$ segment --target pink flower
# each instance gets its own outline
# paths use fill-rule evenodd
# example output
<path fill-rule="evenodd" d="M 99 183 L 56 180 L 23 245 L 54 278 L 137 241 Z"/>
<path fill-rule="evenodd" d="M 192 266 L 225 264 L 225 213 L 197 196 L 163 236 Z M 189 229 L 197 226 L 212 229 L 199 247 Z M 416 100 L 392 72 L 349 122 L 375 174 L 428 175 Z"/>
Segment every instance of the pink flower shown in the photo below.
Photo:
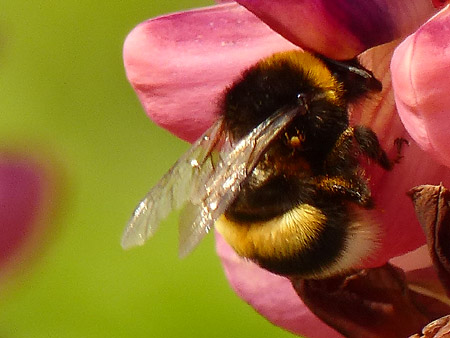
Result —
<path fill-rule="evenodd" d="M 414 33 L 404 40 L 396 50 L 392 61 L 393 81 L 395 88 L 395 96 L 399 114 L 405 127 L 417 143 L 437 160 L 445 165 L 450 167 L 450 141 L 449 134 L 450 122 L 448 118 L 450 102 L 447 87 L 450 81 L 446 74 L 450 72 L 450 42 L 445 34 L 450 30 L 450 9 L 448 5 Z"/>
<path fill-rule="evenodd" d="M 56 201 L 59 195 L 58 182 L 59 173 L 55 170 L 54 163 L 49 156 L 40 156 L 16 149 L 0 149 L 0 156 L 0 263 L 1 271 L 0 280 L 12 273 L 19 272 L 38 254 L 38 248 L 42 247 L 44 236 L 49 234 L 54 221 Z"/>
<path fill-rule="evenodd" d="M 376 0 L 355 2 L 349 1 L 242 0 L 206 8 L 173 14 L 149 20 L 137 26 L 127 37 L 124 47 L 124 60 L 127 76 L 149 116 L 154 122 L 190 143 L 198 138 L 218 117 L 216 104 L 225 87 L 245 69 L 256 61 L 275 52 L 301 47 L 314 50 L 336 59 L 352 58 L 365 50 L 361 57 L 362 63 L 383 82 L 382 100 L 362 109 L 358 106 L 352 113 L 352 122 L 369 126 L 376 132 L 385 149 L 391 154 L 395 153 L 394 139 L 401 137 L 412 141 L 403 150 L 403 160 L 388 174 L 380 169 L 368 168 L 371 179 L 371 187 L 377 206 L 376 217 L 381 225 L 383 236 L 381 245 L 371 259 L 357 268 L 369 268 L 381 266 L 391 259 L 407 270 L 429 266 L 428 254 L 422 249 L 403 257 L 399 257 L 425 244 L 425 236 L 416 219 L 413 206 L 406 192 L 418 184 L 442 184 L 450 187 L 450 172 L 447 167 L 450 163 L 446 118 L 449 96 L 444 91 L 450 83 L 446 70 L 450 67 L 448 30 L 450 26 L 447 8 L 432 17 L 438 11 L 427 0 L 401 1 Z M 339 335 L 334 330 L 326 326 L 306 308 L 293 289 L 289 280 L 272 274 L 238 257 L 217 234 L 217 250 L 231 284 L 238 294 L 258 311 L 274 323 L 296 333 L 314 337 L 327 337 Z M 396 49 L 401 38 L 415 31 L 413 35 L 409 37 Z M 392 74 L 389 69 L 393 52 Z M 392 83 L 396 93 L 394 101 Z M 400 118 L 394 104 L 398 105 Z"/>

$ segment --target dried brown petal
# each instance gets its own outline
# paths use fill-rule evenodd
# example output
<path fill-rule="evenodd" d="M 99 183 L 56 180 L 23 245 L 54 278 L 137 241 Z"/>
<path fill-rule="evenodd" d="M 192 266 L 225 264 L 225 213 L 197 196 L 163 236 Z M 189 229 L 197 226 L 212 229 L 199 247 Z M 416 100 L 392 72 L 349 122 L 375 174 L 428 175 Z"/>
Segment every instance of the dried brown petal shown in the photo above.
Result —
<path fill-rule="evenodd" d="M 292 283 L 297 293 L 312 312 L 329 325 L 347 337 L 362 337 L 373 338 L 377 337 L 390 338 L 404 338 L 421 331 L 423 327 L 436 318 L 436 311 L 430 311 L 426 309 L 440 309 L 439 317 L 450 312 L 450 308 L 436 300 L 422 295 L 419 303 L 417 295 L 408 289 L 403 271 L 388 264 L 378 268 L 362 270 L 351 275 L 318 280 L 291 279 Z"/>
<path fill-rule="evenodd" d="M 450 191 L 441 185 L 437 186 L 429 185 L 422 185 L 412 189 L 409 194 L 413 201 L 417 217 L 426 234 L 429 251 L 434 264 L 438 272 L 438 275 L 449 296 L 450 296 L 450 204 Z"/>
<path fill-rule="evenodd" d="M 419 334 L 415 334 L 409 338 L 449 338 L 450 336 L 450 316 L 446 316 L 441 318 L 440 318 L 432 322 L 423 328 L 422 333 L 423 335 L 419 336 Z"/>

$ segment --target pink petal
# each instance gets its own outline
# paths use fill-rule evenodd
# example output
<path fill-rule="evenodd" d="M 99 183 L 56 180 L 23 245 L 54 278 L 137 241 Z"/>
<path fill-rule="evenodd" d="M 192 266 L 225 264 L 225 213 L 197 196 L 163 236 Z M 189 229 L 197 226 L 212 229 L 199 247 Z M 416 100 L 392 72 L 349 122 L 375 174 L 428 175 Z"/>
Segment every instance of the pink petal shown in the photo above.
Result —
<path fill-rule="evenodd" d="M 373 46 L 388 42 L 410 33 L 431 16 L 435 11 L 430 1 L 426 0 L 405 1 L 379 0 L 354 1 L 350 0 L 327 1 L 323 0 L 300 1 L 296 0 L 239 0 L 239 2 L 259 17 L 273 29 L 297 45 L 320 52 L 322 54 L 338 59 L 348 59 Z"/>
<path fill-rule="evenodd" d="M 278 51 L 292 49 L 296 47 L 272 31 L 251 13 L 236 3 L 232 3 L 160 17 L 144 22 L 135 28 L 126 39 L 124 47 L 124 61 L 127 75 L 148 114 L 154 122 L 181 138 L 192 142 L 199 137 L 212 122 L 217 118 L 216 103 L 221 93 L 241 71 L 259 59 Z"/>
<path fill-rule="evenodd" d="M 0 229 L 1 233 L 0 240 L 0 278 L 4 278 L 6 273 L 10 270 L 18 270 L 25 261 L 36 254 L 36 248 L 43 236 L 47 231 L 52 220 L 55 201 L 55 171 L 48 166 L 49 159 L 38 159 L 27 153 L 2 150 L 0 154 Z"/>
<path fill-rule="evenodd" d="M 417 32 L 410 36 L 399 46 L 394 55 L 392 62 L 393 83 L 395 91 L 395 97 L 400 116 L 407 130 L 417 143 L 426 151 L 445 165 L 450 166 L 450 139 L 449 135 L 450 125 L 450 74 L 450 39 L 448 33 L 450 29 L 450 10 L 448 6 L 420 28 Z"/>
<path fill-rule="evenodd" d="M 218 254 L 222 261 L 228 279 L 235 292 L 253 307 L 261 314 L 274 324 L 294 333 L 316 338 L 324 338 L 341 337 L 341 335 L 329 327 L 309 311 L 297 295 L 288 279 L 273 274 L 260 268 L 251 262 L 248 262 L 237 256 L 220 235 L 216 234 L 216 246 Z"/>
<path fill-rule="evenodd" d="M 425 244 L 425 238 L 422 230 L 416 218 L 413 206 L 406 192 L 413 187 L 424 183 L 437 184 L 441 182 L 445 185 L 450 186 L 450 170 L 429 158 L 425 152 L 412 140 L 406 131 L 395 109 L 389 67 L 392 54 L 396 44 L 395 42 L 373 48 L 361 55 L 362 63 L 374 72 L 375 76 L 383 82 L 382 100 L 370 100 L 352 112 L 352 124 L 361 124 L 371 127 L 377 134 L 385 150 L 394 158 L 396 152 L 395 139 L 404 138 L 410 141 L 408 146 L 404 146 L 402 150 L 403 157 L 390 173 L 375 166 L 370 166 L 366 169 L 377 208 L 373 215 L 380 225 L 380 232 L 382 236 L 378 250 L 371 257 L 370 261 L 363 263 L 363 267 L 373 267 L 382 265 L 389 259 L 403 254 Z"/>

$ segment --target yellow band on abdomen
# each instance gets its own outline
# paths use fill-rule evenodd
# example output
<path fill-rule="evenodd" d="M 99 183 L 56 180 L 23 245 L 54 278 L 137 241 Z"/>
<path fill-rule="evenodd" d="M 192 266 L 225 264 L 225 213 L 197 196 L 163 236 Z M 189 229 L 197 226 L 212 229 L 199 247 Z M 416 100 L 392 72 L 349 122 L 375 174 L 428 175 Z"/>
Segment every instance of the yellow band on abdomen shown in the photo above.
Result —
<path fill-rule="evenodd" d="M 301 252 L 311 246 L 320 234 L 326 221 L 326 217 L 321 210 L 308 204 L 300 204 L 300 205 L 281 216 L 272 219 L 268 221 L 245 223 L 235 222 L 228 219 L 223 215 L 216 221 L 215 226 L 218 231 L 232 248 L 241 256 L 251 259 L 255 257 L 275 259 L 279 259 L 288 258 Z"/>

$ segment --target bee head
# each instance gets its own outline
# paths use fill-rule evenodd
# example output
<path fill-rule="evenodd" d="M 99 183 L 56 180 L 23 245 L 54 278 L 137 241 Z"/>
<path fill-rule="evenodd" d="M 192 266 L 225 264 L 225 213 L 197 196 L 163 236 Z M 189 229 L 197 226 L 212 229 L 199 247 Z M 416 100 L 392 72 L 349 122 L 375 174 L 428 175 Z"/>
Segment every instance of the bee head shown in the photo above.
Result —
<path fill-rule="evenodd" d="M 222 102 L 226 126 L 236 141 L 246 135 L 254 128 L 274 113 L 284 109 L 288 110 L 298 107 L 298 115 L 287 129 L 284 137 L 289 147 L 314 151 L 325 151 L 332 146 L 337 138 L 348 126 L 347 102 L 343 85 L 330 71 L 321 59 L 307 52 L 299 51 L 293 51 L 276 54 L 261 61 L 243 73 L 241 77 L 230 87 L 226 91 Z M 322 140 L 330 140 L 328 145 Z"/>

